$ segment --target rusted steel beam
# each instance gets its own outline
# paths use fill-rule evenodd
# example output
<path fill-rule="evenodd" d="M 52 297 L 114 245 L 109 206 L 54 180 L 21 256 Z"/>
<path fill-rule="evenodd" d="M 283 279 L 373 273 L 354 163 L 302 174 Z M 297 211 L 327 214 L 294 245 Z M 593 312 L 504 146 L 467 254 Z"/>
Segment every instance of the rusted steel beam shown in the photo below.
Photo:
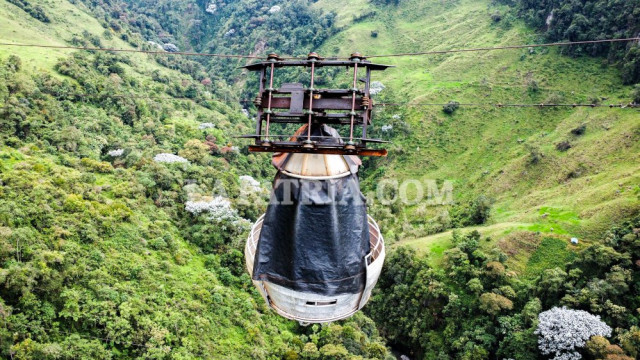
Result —
<path fill-rule="evenodd" d="M 319 60 L 314 62 L 316 67 L 333 66 L 337 66 L 354 67 L 355 62 L 347 60 Z M 312 61 L 306 60 L 287 60 L 283 61 L 274 62 L 276 67 L 280 67 L 311 66 Z M 268 61 L 263 61 L 243 66 L 241 67 L 251 71 L 259 71 L 261 68 L 270 67 L 272 62 Z M 368 61 L 361 61 L 358 66 L 370 68 L 372 70 L 384 70 L 393 66 L 391 65 L 375 64 Z"/>
<path fill-rule="evenodd" d="M 323 110 L 351 110 L 352 100 L 351 98 L 337 98 L 321 97 L 313 100 L 313 109 L 316 110 L 322 109 Z M 291 97 L 276 97 L 274 96 L 271 101 L 271 109 L 288 109 L 291 107 L 292 99 Z M 361 96 L 357 96 L 355 104 L 356 110 L 362 110 L 363 106 L 363 100 Z M 309 109 L 309 97 L 305 97 L 302 105 L 304 109 Z M 268 103 L 268 94 L 264 94 L 263 99 L 263 103 Z"/>
<path fill-rule="evenodd" d="M 271 152 L 294 153 L 309 153 L 324 154 L 347 155 L 382 157 L 387 156 L 387 149 L 372 149 L 356 147 L 355 149 L 346 149 L 343 147 L 337 147 L 319 146 L 312 148 L 305 148 L 302 144 L 298 145 L 279 145 L 276 143 L 272 143 L 271 146 L 253 145 L 249 145 L 249 152 Z"/>

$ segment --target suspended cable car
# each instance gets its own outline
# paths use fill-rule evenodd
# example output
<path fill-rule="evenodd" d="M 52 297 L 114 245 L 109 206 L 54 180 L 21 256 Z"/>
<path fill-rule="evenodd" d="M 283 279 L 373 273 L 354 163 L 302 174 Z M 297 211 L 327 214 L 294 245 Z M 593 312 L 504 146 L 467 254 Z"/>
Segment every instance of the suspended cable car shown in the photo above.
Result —
<path fill-rule="evenodd" d="M 255 102 L 258 111 L 256 134 L 243 137 L 255 138 L 255 143 L 248 148 L 252 152 L 274 152 L 272 162 L 278 171 L 275 177 L 270 202 L 266 212 L 253 226 L 245 247 L 246 265 L 254 283 L 266 301 L 278 314 L 304 324 L 336 321 L 351 316 L 366 304 L 381 272 L 385 255 L 384 242 L 378 225 L 366 212 L 366 201 L 360 190 L 357 173 L 361 162 L 359 156 L 385 156 L 387 150 L 370 148 L 370 144 L 382 141 L 366 138 L 367 126 L 371 124 L 372 103 L 370 99 L 369 86 L 371 70 L 384 70 L 387 66 L 370 63 L 356 53 L 348 61 L 324 60 L 312 52 L 306 60 L 284 61 L 271 53 L 266 61 L 246 66 L 247 70 L 260 71 L 260 92 Z M 353 69 L 353 87 L 348 90 L 314 88 L 315 70 L 325 66 L 345 66 Z M 274 87 L 274 70 L 285 66 L 305 66 L 310 68 L 310 86 L 306 89 L 299 83 L 284 83 L 277 91 Z M 270 127 L 272 123 L 302 124 L 295 133 L 287 136 L 270 136 Z M 334 126 L 349 125 L 349 137 L 342 137 Z M 354 138 L 356 126 L 362 127 L 362 137 Z M 365 78 L 358 79 L 358 69 L 366 69 Z M 358 80 L 364 82 L 364 88 L 357 88 Z M 269 86 L 265 86 L 268 70 Z"/>

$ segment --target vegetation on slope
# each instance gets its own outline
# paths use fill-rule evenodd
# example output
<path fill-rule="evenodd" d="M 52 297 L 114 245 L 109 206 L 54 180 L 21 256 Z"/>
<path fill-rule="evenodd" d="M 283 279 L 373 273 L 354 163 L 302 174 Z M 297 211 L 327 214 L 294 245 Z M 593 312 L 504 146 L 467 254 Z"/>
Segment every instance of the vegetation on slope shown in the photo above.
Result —
<path fill-rule="evenodd" d="M 483 251 L 479 244 L 484 240 L 477 231 L 465 235 L 455 234 L 453 240 L 455 247 L 445 252 L 445 259 L 440 267 L 434 268 L 429 265 L 426 257 L 417 255 L 405 247 L 400 247 L 389 257 L 372 301 L 367 311 L 380 327 L 383 334 L 391 341 L 412 351 L 414 356 L 421 359 L 539 359 L 544 358 L 538 347 L 538 339 L 534 333 L 538 325 L 538 314 L 543 310 L 558 306 L 581 309 L 598 315 L 615 330 L 611 341 L 603 339 L 591 339 L 605 342 L 600 351 L 594 343 L 581 350 L 587 359 L 634 359 L 640 352 L 640 318 L 638 314 L 640 294 L 640 274 L 637 269 L 640 256 L 640 217 L 610 230 L 600 244 L 592 245 L 580 251 L 575 257 L 563 257 L 567 243 L 555 237 L 538 238 L 532 262 L 536 262 L 536 272 L 524 277 L 518 275 L 508 267 L 506 254 L 498 250 Z M 574 334 L 561 334 L 569 338 Z"/>
<path fill-rule="evenodd" d="M 40 49 L 1 49 L 0 62 L 0 234 L 0 357 L 18 359 L 156 359 L 233 358 L 245 359 L 386 358 L 387 351 L 372 321 L 361 314 L 339 324 L 303 328 L 272 313 L 254 288 L 244 268 L 242 249 L 248 223 L 264 211 L 264 191 L 239 178 L 264 180 L 272 175 L 267 155 L 250 155 L 229 144 L 230 135 L 248 131 L 249 120 L 238 107 L 221 102 L 224 86 L 213 89 L 212 84 L 162 66 L 151 57 L 100 52 L 53 53 Z M 7 39 L 53 37 L 52 42 L 88 43 L 122 47 L 130 46 L 120 38 L 103 34 L 98 22 L 64 1 L 48 3 L 46 10 L 53 20 L 47 25 L 6 3 L 0 3 L 0 34 Z M 84 21 L 64 18 L 67 13 L 75 14 Z"/>
<path fill-rule="evenodd" d="M 334 14 L 324 12 L 312 8 L 308 0 L 284 1 L 280 0 L 258 1 L 245 0 L 239 1 L 218 0 L 204 1 L 187 0 L 141 1 L 120 0 L 114 1 L 82 0 L 82 2 L 91 8 L 96 17 L 112 28 L 125 28 L 139 34 L 144 41 L 152 41 L 159 45 L 174 44 L 179 49 L 213 53 L 255 55 L 264 56 L 271 51 L 290 56 L 305 55 L 322 44 L 334 31 Z M 210 74 L 215 74 L 230 82 L 238 81 L 240 74 L 237 67 L 244 64 L 236 59 L 227 59 L 222 61 L 218 59 L 196 58 Z"/>
<path fill-rule="evenodd" d="M 362 184 L 366 192 L 376 195 L 378 181 L 415 179 L 425 183 L 435 181 L 440 192 L 447 180 L 453 188 L 453 204 L 443 206 L 428 199 L 406 207 L 398 203 L 388 206 L 373 201 L 372 211 L 390 241 L 399 240 L 429 248 L 430 235 L 458 226 L 513 224 L 492 235 L 495 241 L 515 230 L 541 231 L 579 237 L 583 241 L 598 241 L 609 227 L 639 212 L 638 198 L 635 192 L 640 180 L 637 162 L 639 128 L 636 109 L 576 109 L 469 107 L 462 106 L 448 115 L 442 107 L 411 105 L 415 103 L 526 103 L 583 103 L 626 104 L 633 100 L 633 87 L 622 85 L 618 68 L 604 66 L 599 58 L 564 56 L 558 47 L 427 56 L 376 58 L 375 61 L 397 66 L 375 75 L 386 87 L 376 98 L 377 102 L 407 103 L 406 106 L 381 108 L 374 118 L 373 135 L 392 140 L 389 158 L 367 160 Z M 545 42 L 512 13 L 497 22 L 491 16 L 504 6 L 475 1 L 434 2 L 404 1 L 396 5 L 376 5 L 354 2 L 342 10 L 342 1 L 321 0 L 315 6 L 340 10 L 347 18 L 338 17 L 336 22 L 349 24 L 324 44 L 320 53 L 346 55 L 356 50 L 366 54 L 383 54 Z M 483 208 L 490 204 L 489 218 L 479 217 L 472 213 Z M 392 132 L 383 132 L 383 126 L 392 126 Z M 568 217 L 555 217 L 557 213 L 572 214 Z M 409 199 L 417 193 L 410 186 Z M 568 143 L 570 148 L 557 147 Z"/>
<path fill-rule="evenodd" d="M 526 22 L 534 28 L 542 30 L 547 38 L 552 41 L 583 41 L 616 38 L 631 38 L 640 36 L 640 1 L 614 1 L 608 0 L 586 1 L 553 0 L 543 1 L 515 0 L 499 0 L 513 7 Z M 595 56 L 606 56 L 611 63 L 620 62 L 621 72 L 624 84 L 632 84 L 640 82 L 640 42 L 627 42 L 629 43 L 579 45 L 565 48 L 564 52 L 576 56 L 584 54 Z M 500 21 L 503 16 L 498 10 L 493 20 Z"/>
<path fill-rule="evenodd" d="M 637 241 L 637 220 L 609 232 L 610 228 L 638 214 L 640 174 L 637 162 L 639 131 L 637 110 L 569 110 L 470 108 L 414 107 L 410 103 L 443 103 L 628 103 L 634 99 L 632 87 L 623 86 L 618 68 L 603 66 L 601 59 L 565 57 L 559 49 L 530 49 L 521 51 L 375 59 L 398 66 L 375 77 L 387 86 L 377 98 L 378 102 L 410 102 L 406 108 L 385 108 L 376 114 L 374 134 L 394 141 L 387 159 L 368 160 L 363 187 L 374 194 L 379 180 L 432 180 L 441 189 L 445 180 L 453 181 L 454 204 L 434 207 L 431 198 L 411 206 L 373 204 L 373 212 L 390 240 L 410 244 L 414 249 L 396 248 L 389 257 L 372 303 L 365 309 L 393 345 L 424 359 L 533 359 L 544 358 L 537 345 L 537 315 L 543 310 L 563 305 L 601 315 L 606 322 L 619 330 L 611 339 L 582 350 L 587 359 L 636 357 L 638 348 L 637 259 L 633 242 Z M 355 49 L 367 54 L 378 54 L 544 42 L 545 38 L 533 35 L 513 13 L 497 21 L 491 16 L 503 8 L 475 1 L 437 2 L 406 1 L 372 8 L 358 1 L 343 11 L 352 19 L 337 18 L 337 22 L 350 24 L 324 45 L 322 53 L 346 55 Z M 485 234 L 425 236 L 453 227 L 484 223 L 490 226 L 474 228 Z M 317 6 L 342 7 L 341 1 L 320 1 Z M 579 238 L 579 245 L 568 245 L 571 237 Z"/>
<path fill-rule="evenodd" d="M 3 48 L 0 54 L 1 209 L 0 222 L 0 350 L 5 358 L 232 358 L 353 359 L 390 357 L 375 327 L 399 347 L 422 358 L 538 358 L 535 330 L 537 313 L 557 305 L 589 310 L 616 328 L 613 339 L 593 339 L 584 355 L 599 359 L 638 355 L 638 220 L 610 229 L 639 212 L 638 163 L 640 129 L 635 111 L 627 109 L 508 109 L 456 107 L 456 102 L 523 103 L 587 102 L 626 103 L 639 96 L 619 81 L 625 68 L 603 67 L 601 59 L 567 57 L 555 49 L 378 59 L 397 66 L 378 77 L 386 86 L 376 101 L 450 103 L 447 107 L 386 108 L 376 114 L 373 135 L 394 141 L 389 159 L 367 159 L 362 185 L 370 193 L 380 179 L 434 180 L 439 190 L 447 179 L 454 185 L 455 203 L 438 207 L 426 201 L 413 205 L 371 203 L 388 241 L 409 242 L 435 256 L 425 257 L 402 248 L 392 251 L 372 303 L 366 310 L 377 323 L 361 314 L 339 324 L 302 328 L 269 312 L 244 272 L 241 249 L 247 223 L 263 211 L 260 191 L 242 186 L 241 174 L 265 181 L 272 173 L 265 155 L 251 155 L 230 145 L 230 135 L 248 132 L 249 121 L 233 103 L 241 93 L 225 84 L 243 79 L 235 68 L 245 60 L 199 62 L 181 57 L 132 55 Z M 7 41 L 157 49 L 158 44 L 202 51 L 263 54 L 270 50 L 297 55 L 321 45 L 321 55 L 346 55 L 355 50 L 370 54 L 547 41 L 524 26 L 518 4 L 492 5 L 487 1 L 397 1 L 239 2 L 51 0 L 40 6 L 48 21 L 28 13 L 35 1 L 20 0 L 18 6 L 0 2 L 0 36 Z M 473 234 L 419 238 L 452 228 L 488 224 L 492 239 Z M 318 82 L 338 81 L 341 74 L 327 73 Z M 186 161 L 177 163 L 160 162 L 176 154 Z M 578 246 L 565 246 L 572 235 L 581 238 Z M 249 191 L 251 201 L 244 203 L 238 195 Z"/>

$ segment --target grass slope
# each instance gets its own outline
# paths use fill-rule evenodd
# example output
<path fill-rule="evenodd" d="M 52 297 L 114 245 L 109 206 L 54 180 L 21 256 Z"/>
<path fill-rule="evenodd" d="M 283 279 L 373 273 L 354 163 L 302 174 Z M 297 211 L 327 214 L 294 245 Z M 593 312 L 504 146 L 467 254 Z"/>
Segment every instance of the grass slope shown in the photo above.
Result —
<path fill-rule="evenodd" d="M 451 116 L 445 115 L 439 107 L 407 106 L 403 108 L 385 108 L 383 112 L 401 114 L 412 130 L 409 136 L 395 138 L 389 158 L 377 164 L 386 167 L 385 178 L 451 180 L 454 184 L 454 199 L 460 201 L 484 194 L 494 200 L 491 222 L 487 228 L 478 228 L 489 235 L 496 235 L 495 229 L 520 229 L 595 239 L 610 225 L 638 211 L 637 187 L 640 182 L 640 164 L 637 160 L 640 152 L 640 111 L 625 109 L 506 109 L 462 107 Z M 630 88 L 622 86 L 617 69 L 602 65 L 602 59 L 565 57 L 558 48 L 464 53 L 430 56 L 375 58 L 379 62 L 397 66 L 374 76 L 387 86 L 382 95 L 385 101 L 440 103 L 453 100 L 463 103 L 590 103 L 594 97 L 614 104 L 630 102 Z M 534 43 L 541 40 L 519 21 L 494 23 L 489 16 L 495 10 L 488 1 L 402 1 L 399 6 L 374 7 L 370 4 L 320 0 L 316 6 L 336 10 L 344 30 L 326 43 L 319 53 L 346 55 L 356 50 L 366 54 L 379 54 Z M 423 249 L 429 247 L 437 258 L 448 241 L 441 235 L 422 237 L 415 232 L 404 231 L 401 243 Z M 427 215 L 417 211 L 419 205 L 404 208 L 400 216 L 415 225 L 423 224 L 444 211 L 443 207 L 428 208 Z M 537 149 L 543 156 L 538 164 L 529 164 L 530 148 Z M 555 144 L 568 140 L 573 147 L 565 152 L 556 151 Z M 581 136 L 571 135 L 571 129 L 586 124 L 586 133 Z M 376 14 L 354 21 L 373 9 Z M 535 81 L 538 91 L 530 89 Z"/>

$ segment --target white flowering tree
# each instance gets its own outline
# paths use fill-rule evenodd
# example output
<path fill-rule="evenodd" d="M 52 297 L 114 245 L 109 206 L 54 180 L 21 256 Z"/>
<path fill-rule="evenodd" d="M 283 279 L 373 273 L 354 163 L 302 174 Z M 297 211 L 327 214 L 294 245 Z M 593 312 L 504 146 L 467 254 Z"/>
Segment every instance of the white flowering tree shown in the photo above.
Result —
<path fill-rule="evenodd" d="M 209 122 L 199 123 L 198 129 L 203 130 L 208 129 L 215 128 L 215 124 Z"/>
<path fill-rule="evenodd" d="M 185 203 L 185 210 L 195 215 L 198 215 L 207 212 L 211 215 L 211 217 L 217 220 L 221 220 L 233 218 L 235 214 L 234 210 L 231 208 L 231 204 L 229 200 L 219 196 L 210 199 L 190 200 Z"/>
<path fill-rule="evenodd" d="M 375 81 L 370 84 L 370 94 L 372 95 L 376 95 L 385 89 L 385 85 L 381 82 L 379 81 Z"/>
<path fill-rule="evenodd" d="M 576 350 L 585 346 L 586 342 L 593 336 L 597 335 L 607 337 L 611 336 L 612 329 L 597 316 L 591 314 L 586 311 L 555 307 L 547 311 L 540 313 L 538 317 L 539 323 L 535 333 L 539 336 L 538 343 L 540 351 L 545 355 L 554 355 L 553 360 L 578 360 L 583 357 Z"/>
<path fill-rule="evenodd" d="M 247 175 L 243 175 L 239 177 L 239 178 L 241 185 L 253 191 L 260 191 L 261 187 L 260 183 L 251 176 Z"/>
<path fill-rule="evenodd" d="M 119 157 L 123 155 L 124 151 L 123 149 L 117 149 L 113 150 L 109 150 L 107 154 L 112 157 Z"/>
<path fill-rule="evenodd" d="M 205 11 L 210 14 L 215 14 L 215 13 L 217 9 L 217 4 L 216 6 L 215 2 L 210 2 L 212 3 L 209 3 Z"/>
<path fill-rule="evenodd" d="M 241 229 L 246 225 L 244 219 L 241 218 L 236 210 L 232 208 L 231 203 L 229 200 L 220 196 L 214 197 L 202 197 L 195 200 L 190 200 L 185 203 L 185 210 L 190 213 L 197 215 L 206 213 L 208 215 L 208 219 L 215 223 L 222 225 L 230 226 L 234 228 Z M 197 195 L 190 194 L 190 198 L 197 198 Z"/>
<path fill-rule="evenodd" d="M 180 156 L 168 153 L 159 153 L 161 154 L 157 154 L 154 158 L 154 161 L 161 163 L 188 163 L 190 162 L 186 159 Z"/>

